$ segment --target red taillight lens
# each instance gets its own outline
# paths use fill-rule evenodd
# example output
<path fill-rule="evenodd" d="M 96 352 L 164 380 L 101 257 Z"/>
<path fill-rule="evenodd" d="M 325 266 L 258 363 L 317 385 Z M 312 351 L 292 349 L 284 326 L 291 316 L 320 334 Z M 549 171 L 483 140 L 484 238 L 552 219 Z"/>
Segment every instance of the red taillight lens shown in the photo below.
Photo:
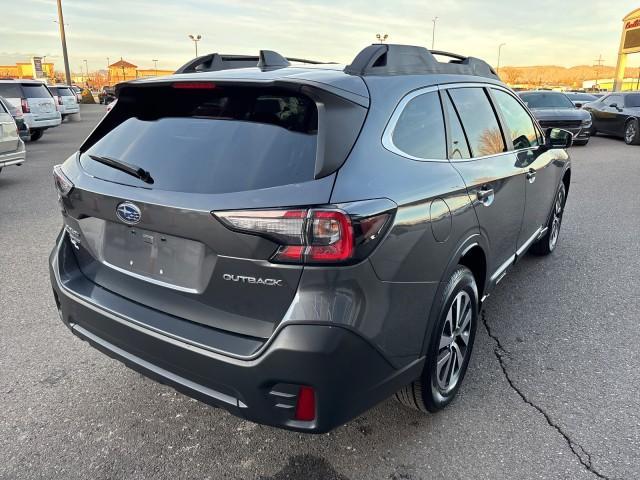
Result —
<path fill-rule="evenodd" d="M 212 212 L 224 225 L 233 230 L 245 233 L 263 236 L 281 245 L 270 260 L 279 263 L 332 264 L 350 262 L 366 257 L 374 247 L 380 234 L 386 226 L 391 214 L 386 212 L 361 218 L 357 217 L 353 218 L 344 211 L 333 208 L 320 209 L 270 210 L 253 210 L 222 212 Z"/>
<path fill-rule="evenodd" d="M 53 174 L 55 186 L 59 193 L 62 197 L 66 197 L 70 193 L 74 187 L 74 185 L 64 173 L 61 165 L 55 165 L 53 168 Z"/>
<path fill-rule="evenodd" d="M 62 98 L 62 96 L 57 96 L 57 101 L 59 105 L 63 105 Z"/>
<path fill-rule="evenodd" d="M 22 112 L 25 113 L 30 113 L 30 110 L 28 102 L 26 98 L 22 98 L 21 101 Z"/>
<path fill-rule="evenodd" d="M 176 89 L 198 89 L 203 90 L 201 89 L 210 90 L 216 88 L 216 84 L 211 82 L 177 82 L 172 84 L 172 87 Z"/>
<path fill-rule="evenodd" d="M 316 411 L 315 392 L 313 388 L 306 386 L 301 386 L 298 395 L 294 419 L 301 421 L 313 421 L 316 416 Z"/>

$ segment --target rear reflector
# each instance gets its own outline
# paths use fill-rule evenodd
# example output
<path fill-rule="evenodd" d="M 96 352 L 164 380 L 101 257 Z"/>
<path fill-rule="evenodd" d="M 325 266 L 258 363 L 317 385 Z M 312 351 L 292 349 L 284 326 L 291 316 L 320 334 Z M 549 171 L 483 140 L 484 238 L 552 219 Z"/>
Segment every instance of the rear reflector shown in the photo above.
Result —
<path fill-rule="evenodd" d="M 294 419 L 301 421 L 313 421 L 316 415 L 315 392 L 312 387 L 305 386 L 301 386 L 298 395 Z"/>
<path fill-rule="evenodd" d="M 215 83 L 209 82 L 177 82 L 172 84 L 172 87 L 176 89 L 204 89 L 206 90 L 215 89 L 216 87 Z"/>

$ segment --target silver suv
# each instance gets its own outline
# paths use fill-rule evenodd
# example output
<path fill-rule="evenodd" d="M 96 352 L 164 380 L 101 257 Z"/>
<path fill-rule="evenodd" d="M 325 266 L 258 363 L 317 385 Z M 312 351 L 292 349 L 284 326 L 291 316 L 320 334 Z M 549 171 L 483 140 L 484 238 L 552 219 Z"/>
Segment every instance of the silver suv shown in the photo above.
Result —
<path fill-rule="evenodd" d="M 31 141 L 35 141 L 41 138 L 43 133 L 46 129 L 60 125 L 62 120 L 61 114 L 51 93 L 43 82 L 35 80 L 0 80 L 0 94 L 16 107 L 22 110 L 24 121 L 29 131 Z"/>

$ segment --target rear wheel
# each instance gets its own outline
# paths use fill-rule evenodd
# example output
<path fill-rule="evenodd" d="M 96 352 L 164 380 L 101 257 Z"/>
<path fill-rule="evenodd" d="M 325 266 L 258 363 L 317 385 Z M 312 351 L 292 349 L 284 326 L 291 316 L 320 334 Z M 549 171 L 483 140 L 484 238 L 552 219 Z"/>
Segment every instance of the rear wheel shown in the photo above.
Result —
<path fill-rule="evenodd" d="M 442 409 L 453 400 L 463 380 L 471 354 L 477 326 L 478 314 L 478 293 L 475 279 L 471 271 L 463 266 L 458 266 L 448 281 L 442 297 L 439 320 L 434 326 L 423 372 L 419 378 L 396 393 L 396 399 L 405 406 L 424 412 L 435 412 Z"/>
<path fill-rule="evenodd" d="M 553 206 L 553 210 L 550 216 L 545 235 L 539 240 L 531 246 L 531 252 L 537 255 L 547 255 L 553 252 L 556 246 L 559 237 L 563 214 L 566 201 L 566 189 L 564 183 L 561 183 L 561 185 L 557 192 L 555 201 Z"/>
<path fill-rule="evenodd" d="M 634 118 L 627 121 L 625 126 L 624 137 L 625 143 L 629 145 L 640 145 L 640 128 L 638 120 Z"/>
<path fill-rule="evenodd" d="M 36 141 L 40 139 L 41 138 L 43 134 L 43 130 L 33 130 L 30 136 L 30 140 L 32 141 Z"/>

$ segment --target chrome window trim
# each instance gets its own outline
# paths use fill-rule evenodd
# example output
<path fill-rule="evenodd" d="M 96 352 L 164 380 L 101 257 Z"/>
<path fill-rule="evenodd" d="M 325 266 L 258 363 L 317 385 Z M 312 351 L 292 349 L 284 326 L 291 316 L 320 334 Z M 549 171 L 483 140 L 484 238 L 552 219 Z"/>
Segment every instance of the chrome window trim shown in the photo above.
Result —
<path fill-rule="evenodd" d="M 393 135 L 398 121 L 405 108 L 410 101 L 417 97 L 425 94 L 439 91 L 439 86 L 433 86 L 420 88 L 413 91 L 404 96 L 396 106 L 386 126 L 382 136 L 382 145 L 387 150 L 402 157 L 421 162 L 428 162 L 449 163 L 449 159 L 436 159 L 416 157 L 405 152 L 396 146 L 393 142 Z M 441 108 L 442 121 L 446 137 L 446 127 L 444 121 L 444 116 Z M 445 144 L 445 154 L 447 149 Z"/>

